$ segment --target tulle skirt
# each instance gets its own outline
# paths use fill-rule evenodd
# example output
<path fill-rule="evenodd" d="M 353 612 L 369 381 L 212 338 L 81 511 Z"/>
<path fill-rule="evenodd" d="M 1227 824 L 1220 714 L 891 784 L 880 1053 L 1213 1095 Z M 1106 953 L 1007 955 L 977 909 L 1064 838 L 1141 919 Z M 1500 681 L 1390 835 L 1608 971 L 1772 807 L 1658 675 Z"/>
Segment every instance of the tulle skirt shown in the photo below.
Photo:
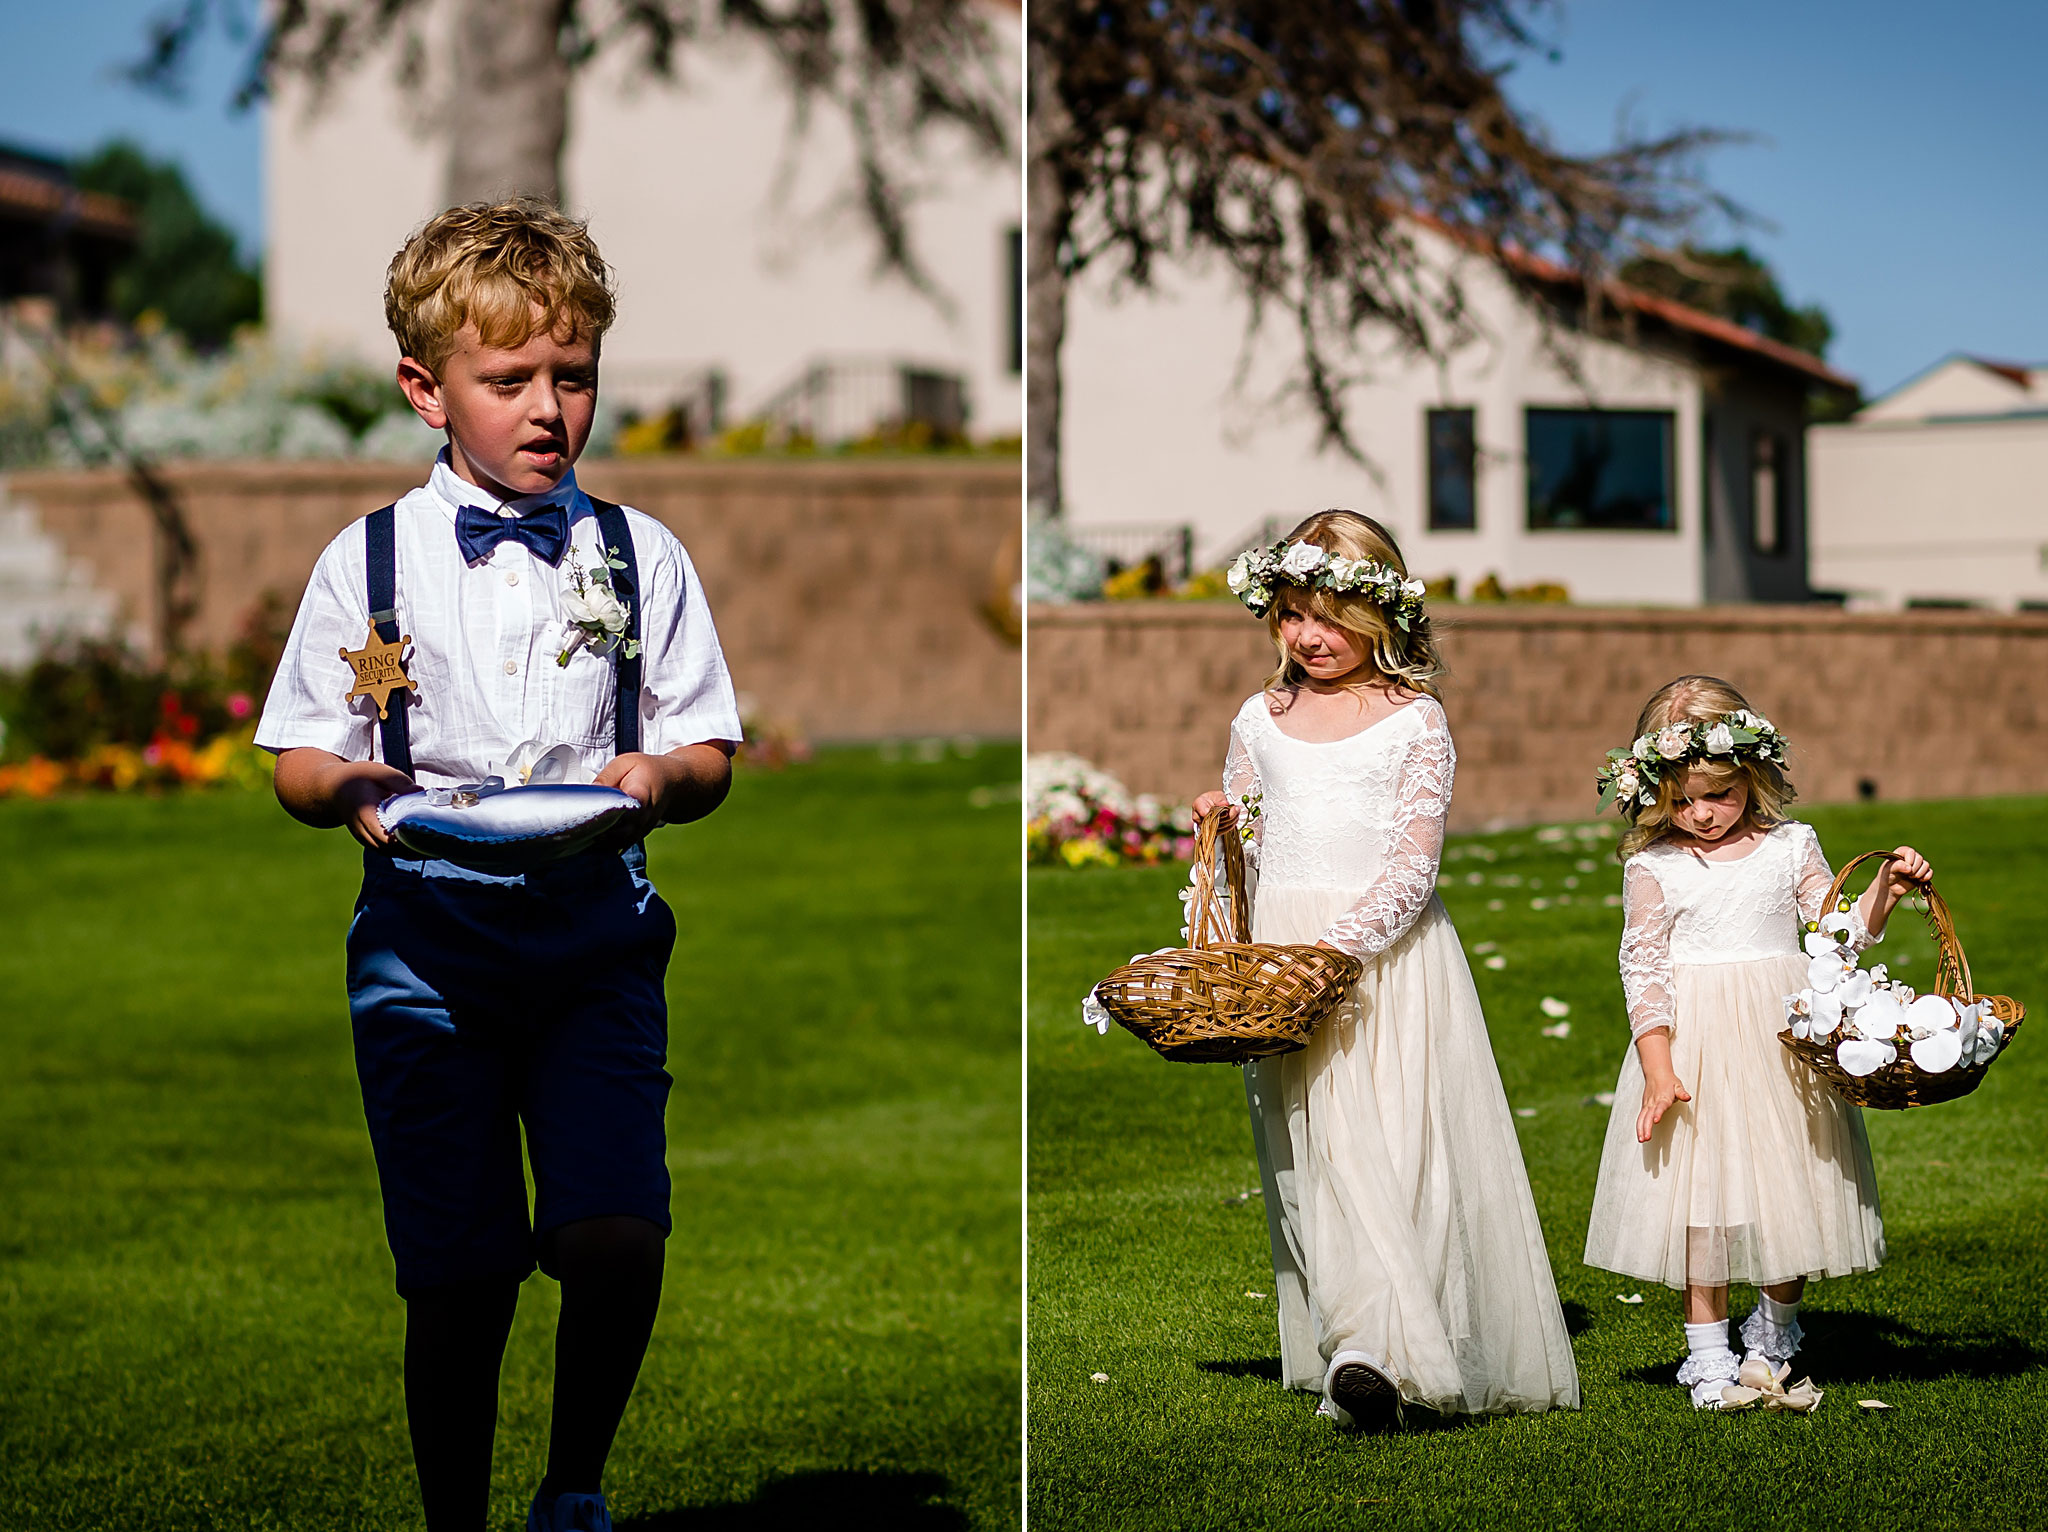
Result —
<path fill-rule="evenodd" d="M 1642 1102 L 1643 1070 L 1633 1045 L 1624 1058 L 1606 1138 L 1584 1256 L 1588 1265 L 1667 1285 L 1774 1284 L 1802 1277 L 1840 1276 L 1873 1269 L 1883 1261 L 1884 1245 L 1874 1169 L 1860 1110 L 1841 1101 L 1779 1044 L 1784 996 L 1805 985 L 1806 958 L 1790 955 L 1750 961 L 1674 967 L 1676 1013 L 1672 1044 L 1674 1069 L 1693 1098 L 1668 1110 L 1647 1144 L 1638 1144 L 1634 1130 Z"/>
<path fill-rule="evenodd" d="M 1320 1025 L 1305 1050 L 1249 1065 L 1246 1080 L 1272 1238 L 1284 1378 L 1291 1387 L 1321 1390 L 1329 1360 L 1341 1351 L 1363 1351 L 1394 1373 L 1405 1400 L 1451 1414 L 1539 1410 L 1579 1403 L 1576 1369 L 1516 1134 L 1463 950 L 1440 902 L 1433 899 L 1411 932 L 1369 966 L 1345 1005 Z M 1356 898 L 1352 893 L 1264 889 L 1254 906 L 1255 940 L 1312 943 Z"/>

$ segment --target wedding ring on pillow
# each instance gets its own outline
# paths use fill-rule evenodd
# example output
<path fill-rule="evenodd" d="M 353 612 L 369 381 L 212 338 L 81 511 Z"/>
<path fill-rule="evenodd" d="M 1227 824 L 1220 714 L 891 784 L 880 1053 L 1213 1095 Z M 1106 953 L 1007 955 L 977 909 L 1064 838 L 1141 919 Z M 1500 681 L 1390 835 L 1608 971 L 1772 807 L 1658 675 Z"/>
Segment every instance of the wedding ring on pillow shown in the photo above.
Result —
<path fill-rule="evenodd" d="M 504 875 L 523 873 L 579 853 L 601 841 L 621 819 L 641 812 L 643 804 L 616 788 L 591 785 L 556 785 L 503 788 L 491 781 L 451 790 L 418 790 L 385 800 L 377 809 L 381 825 L 409 853 L 431 860 L 444 860 L 473 871 Z"/>

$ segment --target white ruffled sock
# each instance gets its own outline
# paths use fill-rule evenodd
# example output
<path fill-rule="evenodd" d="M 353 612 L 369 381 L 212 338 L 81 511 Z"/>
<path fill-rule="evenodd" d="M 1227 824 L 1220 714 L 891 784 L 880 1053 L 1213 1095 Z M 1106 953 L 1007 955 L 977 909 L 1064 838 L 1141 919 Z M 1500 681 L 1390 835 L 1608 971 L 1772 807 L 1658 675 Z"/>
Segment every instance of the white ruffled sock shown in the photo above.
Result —
<path fill-rule="evenodd" d="M 1683 1325 L 1689 1354 L 1678 1370 L 1678 1382 L 1689 1387 L 1695 1408 L 1714 1408 L 1719 1406 L 1721 1389 L 1737 1381 L 1741 1363 L 1728 1343 L 1727 1320 Z"/>
<path fill-rule="evenodd" d="M 1798 1321 L 1800 1302 L 1783 1303 L 1760 1291 L 1756 1307 L 1740 1328 L 1747 1358 L 1765 1358 L 1775 1367 L 1787 1362 L 1799 1349 L 1803 1341 L 1803 1331 Z"/>

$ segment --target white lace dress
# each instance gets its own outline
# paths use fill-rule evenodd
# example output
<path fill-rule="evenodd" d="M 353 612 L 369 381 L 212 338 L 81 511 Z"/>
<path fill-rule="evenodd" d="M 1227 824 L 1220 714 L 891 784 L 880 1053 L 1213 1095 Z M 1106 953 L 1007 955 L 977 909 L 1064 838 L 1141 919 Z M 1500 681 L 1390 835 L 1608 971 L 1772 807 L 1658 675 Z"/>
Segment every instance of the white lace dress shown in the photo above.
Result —
<path fill-rule="evenodd" d="M 1254 940 L 1330 944 L 1364 959 L 1363 979 L 1303 1050 L 1249 1066 L 1247 1087 L 1272 1239 L 1284 1375 L 1290 1387 L 1321 1390 L 1331 1357 L 1362 1350 L 1398 1378 L 1403 1399 L 1447 1413 L 1490 1413 L 1577 1405 L 1577 1375 L 1515 1130 L 1464 951 L 1434 889 L 1456 761 L 1442 708 L 1424 697 L 1345 740 L 1308 743 L 1280 732 L 1263 694 L 1249 699 L 1233 723 L 1224 784 L 1233 801 L 1260 795 L 1249 843 Z"/>
<path fill-rule="evenodd" d="M 1693 1099 L 1673 1105 L 1645 1145 L 1635 1139 L 1644 1075 L 1634 1046 L 1625 1055 L 1606 1138 L 1584 1256 L 1587 1264 L 1667 1285 L 1774 1284 L 1802 1277 L 1839 1276 L 1876 1268 L 1885 1253 L 1874 1169 L 1859 1109 L 1841 1102 L 1780 1045 L 1784 996 L 1805 986 L 1807 961 L 1799 946 L 1803 922 L 1817 918 L 1833 877 L 1814 831 L 1801 822 L 1774 826 L 1750 854 L 1732 861 L 1711 861 L 1667 841 L 1655 842 L 1625 864 L 1621 972 L 1634 1038 L 1656 1027 L 1670 1027 L 1674 1069 Z M 1855 915 L 1850 945 L 1861 951 L 1872 942 Z"/>

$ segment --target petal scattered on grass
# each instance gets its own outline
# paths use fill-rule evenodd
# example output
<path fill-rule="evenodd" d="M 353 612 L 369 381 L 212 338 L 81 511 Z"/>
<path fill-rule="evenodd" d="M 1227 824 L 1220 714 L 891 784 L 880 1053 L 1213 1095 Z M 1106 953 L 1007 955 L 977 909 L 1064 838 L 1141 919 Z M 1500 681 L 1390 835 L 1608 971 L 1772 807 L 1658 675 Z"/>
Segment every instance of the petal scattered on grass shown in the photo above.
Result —
<path fill-rule="evenodd" d="M 1541 1028 L 1541 1034 L 1547 1038 L 1564 1039 L 1569 1037 L 1571 1030 L 1571 1023 L 1567 1021 L 1560 1021 L 1553 1025 Z"/>
<path fill-rule="evenodd" d="M 1546 1016 L 1556 1019 L 1568 1016 L 1572 1010 L 1569 1003 L 1559 998 L 1545 995 L 1539 1002 L 1539 1007 Z"/>
<path fill-rule="evenodd" d="M 1104 1384 L 1110 1381 L 1109 1377 L 1106 1373 L 1096 1372 L 1091 1375 L 1091 1381 L 1098 1384 Z"/>
<path fill-rule="evenodd" d="M 1514 1109 L 1514 1115 L 1519 1118 L 1534 1118 L 1537 1114 L 1537 1109 L 1528 1107 Z"/>
<path fill-rule="evenodd" d="M 1246 1299 L 1262 1300 L 1268 1297 L 1267 1293 L 1250 1290 L 1246 1290 L 1245 1295 Z"/>
<path fill-rule="evenodd" d="M 1644 1300 L 1641 1292 L 1629 1294 L 1615 1294 L 1616 1301 L 1628 1305 L 1641 1305 Z"/>
<path fill-rule="evenodd" d="M 1507 961 L 1504 955 L 1496 953 L 1484 958 L 1484 966 L 1490 971 L 1500 971 L 1506 967 Z"/>
<path fill-rule="evenodd" d="M 1859 1406 L 1866 1409 L 1878 1409 L 1883 1410 L 1893 1408 L 1887 1403 L 1874 1399 L 1862 1399 L 1857 1401 Z"/>

